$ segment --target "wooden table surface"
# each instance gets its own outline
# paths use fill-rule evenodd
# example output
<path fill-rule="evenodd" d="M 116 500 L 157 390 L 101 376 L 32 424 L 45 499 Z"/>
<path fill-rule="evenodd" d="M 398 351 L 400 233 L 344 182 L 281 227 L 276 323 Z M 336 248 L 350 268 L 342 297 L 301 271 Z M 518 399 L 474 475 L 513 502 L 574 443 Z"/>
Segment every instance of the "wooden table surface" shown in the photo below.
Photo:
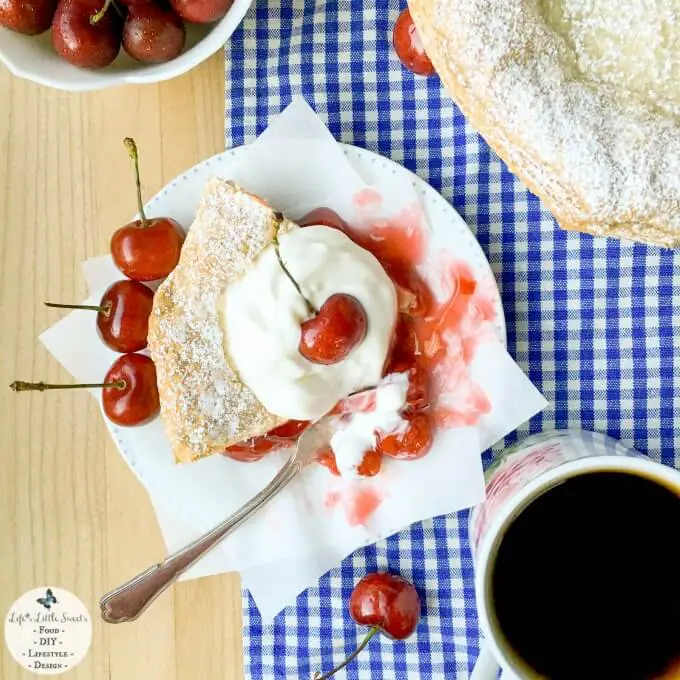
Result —
<path fill-rule="evenodd" d="M 143 189 L 148 198 L 180 171 L 223 149 L 223 56 L 219 54 L 192 72 L 168 83 L 80 94 L 58 92 L 17 79 L 0 66 L 0 316 L 0 433 L 2 437 L 0 468 L 0 611 L 2 618 L 18 595 L 37 586 L 51 585 L 72 590 L 85 602 L 94 618 L 93 644 L 87 659 L 62 677 L 85 680 L 237 680 L 242 677 L 241 620 L 238 578 L 226 575 L 181 584 L 163 596 L 139 622 L 110 627 L 98 619 L 98 597 L 164 555 L 164 548 L 148 496 L 114 448 L 91 396 L 79 391 L 13 394 L 6 386 L 14 379 L 59 381 L 71 379 L 38 342 L 38 334 L 58 318 L 59 313 L 40 304 L 47 299 L 66 302 L 82 300 L 86 291 L 79 264 L 87 257 L 107 253 L 111 232 L 136 212 L 130 165 L 121 140 L 132 135 L 140 145 Z M 21 670 L 0 642 L 0 677 L 4 680 L 37 677 Z"/>

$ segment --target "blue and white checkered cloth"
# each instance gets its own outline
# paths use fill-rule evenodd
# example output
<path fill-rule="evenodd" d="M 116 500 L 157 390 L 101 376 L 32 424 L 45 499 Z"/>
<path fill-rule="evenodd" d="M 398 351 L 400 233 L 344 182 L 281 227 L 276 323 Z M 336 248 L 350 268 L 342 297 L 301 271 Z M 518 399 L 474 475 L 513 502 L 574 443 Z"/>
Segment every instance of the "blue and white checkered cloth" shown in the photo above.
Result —
<path fill-rule="evenodd" d="M 680 463 L 680 429 L 674 429 L 674 415 L 680 405 L 680 333 L 674 332 L 674 319 L 680 318 L 680 253 L 560 231 L 545 207 L 521 185 L 467 122 L 442 89 L 438 78 L 417 78 L 403 69 L 391 49 L 391 29 L 404 3 L 395 0 L 257 0 L 226 46 L 225 123 L 227 149 L 252 141 L 297 93 L 305 96 L 338 140 L 373 150 L 406 166 L 435 187 L 452 203 L 478 237 L 497 277 L 507 318 L 509 351 L 552 405 L 507 441 L 541 429 L 577 427 L 605 432 L 668 464 Z M 416 636 L 403 643 L 376 637 L 342 677 L 351 679 L 468 678 L 479 650 L 471 555 L 467 539 L 467 512 L 423 522 L 349 557 L 277 617 L 273 625 L 265 627 L 247 591 L 243 598 L 245 674 L 247 678 L 310 678 L 314 670 L 329 669 L 353 650 L 364 633 L 347 614 L 347 600 L 356 581 L 367 572 L 385 568 L 402 574 L 418 587 L 425 609 Z"/>

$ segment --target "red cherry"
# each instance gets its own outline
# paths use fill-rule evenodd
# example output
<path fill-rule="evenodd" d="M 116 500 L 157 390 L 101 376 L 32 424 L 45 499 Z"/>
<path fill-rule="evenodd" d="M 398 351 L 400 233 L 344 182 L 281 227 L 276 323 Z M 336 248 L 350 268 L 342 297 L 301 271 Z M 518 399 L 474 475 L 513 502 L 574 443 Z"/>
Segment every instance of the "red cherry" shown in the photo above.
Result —
<path fill-rule="evenodd" d="M 182 52 L 186 39 L 186 30 L 183 22 L 171 9 L 147 2 L 131 5 L 124 24 L 123 33 L 123 49 L 133 58 L 144 63 L 162 63 L 175 58 Z"/>
<path fill-rule="evenodd" d="M 266 437 L 277 439 L 297 439 L 301 433 L 309 427 L 311 421 L 305 421 L 291 420 L 267 433 Z"/>
<path fill-rule="evenodd" d="M 106 313 L 98 312 L 97 317 L 97 327 L 104 342 L 114 350 L 124 353 L 134 352 L 145 348 L 147 344 L 148 322 L 152 309 L 154 293 L 144 284 L 131 280 L 123 280 L 113 284 L 104 294 L 100 304 Z"/>
<path fill-rule="evenodd" d="M 126 137 L 125 144 L 134 163 L 138 206 L 140 218 L 118 229 L 113 235 L 111 241 L 111 252 L 115 265 L 129 278 L 139 281 L 152 281 L 166 277 L 177 265 L 185 236 L 181 227 L 174 219 L 167 217 L 147 219 L 142 203 L 137 150 L 134 140 Z"/>
<path fill-rule="evenodd" d="M 377 475 L 381 468 L 382 460 L 382 452 L 376 449 L 372 449 L 366 452 L 362 461 L 357 469 L 357 474 L 364 477 L 371 477 Z M 325 467 L 335 476 L 340 476 L 340 474 L 335 456 L 330 447 L 321 451 L 317 456 L 317 462 Z"/>
<path fill-rule="evenodd" d="M 104 411 L 111 421 L 122 426 L 132 426 L 144 424 L 152 419 L 159 413 L 160 407 L 155 365 L 149 357 L 141 354 L 124 354 L 111 367 L 105 377 L 105 383 L 118 383 L 119 386 L 109 387 L 104 387 L 102 391 L 102 398 Z"/>
<path fill-rule="evenodd" d="M 148 320 L 151 313 L 153 301 L 153 291 L 143 284 L 132 280 L 122 280 L 113 284 L 105 291 L 98 306 L 56 304 L 58 303 L 44 303 L 50 307 L 76 309 L 85 309 L 97 311 L 97 327 L 102 341 L 114 351 L 125 353 L 135 352 L 147 346 Z"/>
<path fill-rule="evenodd" d="M 114 262 L 121 272 L 133 280 L 142 281 L 153 281 L 166 277 L 177 265 L 184 237 L 181 226 L 173 219 L 165 217 L 134 221 L 118 229 L 113 235 L 111 241 L 111 251 Z"/>
<path fill-rule="evenodd" d="M 56 53 L 69 63 L 82 68 L 101 69 L 114 61 L 120 50 L 122 35 L 122 21 L 115 11 L 104 12 L 96 22 L 92 20 L 96 9 L 91 5 L 78 0 L 60 0 L 52 21 L 52 42 Z"/>
<path fill-rule="evenodd" d="M 228 448 L 221 454 L 235 461 L 247 463 L 260 461 L 265 456 L 267 452 L 260 452 L 241 450 L 237 448 L 240 445 L 236 445 Z"/>
<path fill-rule="evenodd" d="M 292 446 L 302 432 L 310 425 L 310 421 L 301 421 L 291 420 L 272 430 L 263 436 L 253 438 L 226 448 L 223 454 L 237 461 L 246 462 L 254 462 L 260 460 L 267 453 L 275 449 Z"/>
<path fill-rule="evenodd" d="M 399 575 L 382 572 L 368 574 L 362 578 L 352 592 L 349 604 L 350 615 L 359 624 L 378 628 L 382 632 L 392 638 L 402 640 L 412 635 L 419 621 L 421 608 L 419 596 L 414 586 Z"/>
<path fill-rule="evenodd" d="M 49 29 L 57 6 L 57 0 L 0 0 L 0 25 L 16 32 L 28 35 L 39 35 Z"/>
<path fill-rule="evenodd" d="M 357 469 L 357 474 L 364 477 L 371 477 L 377 475 L 381 468 L 382 460 L 383 456 L 381 451 L 376 449 L 369 449 L 364 455 L 364 457 Z"/>
<path fill-rule="evenodd" d="M 334 211 L 325 207 L 321 207 L 313 210 L 304 216 L 298 223 L 300 227 L 315 226 L 324 226 L 338 230 L 342 232 L 355 243 L 361 247 L 368 250 L 380 260 L 384 267 L 384 263 L 378 255 L 376 244 L 369 233 L 354 229 L 346 222 Z"/>
<path fill-rule="evenodd" d="M 325 364 L 334 364 L 344 359 L 358 343 L 364 339 L 366 333 L 367 321 L 365 310 L 359 301 L 352 296 L 344 294 L 334 294 L 325 301 L 316 316 L 302 324 L 299 351 L 306 358 L 314 363 Z"/>
<path fill-rule="evenodd" d="M 407 69 L 418 75 L 427 76 L 435 72 L 434 66 L 425 52 L 424 48 L 408 8 L 399 15 L 393 30 L 393 45 L 398 58 Z"/>
<path fill-rule="evenodd" d="M 334 211 L 328 208 L 321 207 L 313 210 L 302 218 L 299 223 L 299 227 L 314 226 L 324 226 L 336 229 L 341 231 L 346 232 L 349 228 L 346 222 Z"/>
<path fill-rule="evenodd" d="M 245 441 L 226 448 L 223 455 L 240 462 L 255 462 L 261 459 L 268 453 L 278 446 L 264 437 L 255 437 Z"/>
<path fill-rule="evenodd" d="M 428 415 L 422 412 L 406 413 L 404 418 L 409 422 L 405 431 L 386 435 L 379 435 L 378 448 L 382 453 L 398 460 L 413 460 L 425 456 L 431 449 L 433 438 L 432 426 Z"/>
<path fill-rule="evenodd" d="M 34 390 L 40 391 L 60 389 L 93 388 L 101 387 L 104 412 L 111 421 L 120 426 L 132 426 L 144 424 L 154 418 L 160 410 L 160 406 L 155 366 L 153 362 L 148 356 L 131 353 L 119 357 L 109 369 L 103 383 L 73 384 L 49 384 L 42 382 L 35 383 L 19 381 L 14 382 L 9 386 L 14 392 Z"/>
<path fill-rule="evenodd" d="M 371 628 L 358 647 L 344 662 L 330 672 L 320 676 L 315 674 L 316 680 L 326 680 L 343 668 L 363 650 L 373 636 L 380 632 L 393 639 L 402 640 L 413 634 L 420 619 L 421 607 L 420 599 L 414 586 L 399 575 L 381 572 L 367 574 L 357 583 L 350 597 L 349 611 L 352 618 L 357 624 L 371 626 Z"/>

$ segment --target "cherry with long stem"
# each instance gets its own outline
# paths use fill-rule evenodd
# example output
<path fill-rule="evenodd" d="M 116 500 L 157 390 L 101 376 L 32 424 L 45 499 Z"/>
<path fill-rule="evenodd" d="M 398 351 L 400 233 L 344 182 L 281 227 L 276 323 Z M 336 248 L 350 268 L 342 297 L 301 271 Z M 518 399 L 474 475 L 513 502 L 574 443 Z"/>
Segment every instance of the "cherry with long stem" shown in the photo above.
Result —
<path fill-rule="evenodd" d="M 96 311 L 96 326 L 101 340 L 112 350 L 122 353 L 135 352 L 147 347 L 149 318 L 152 311 L 154 292 L 142 283 L 127 279 L 115 282 L 104 292 L 98 304 L 70 304 L 46 302 L 46 306 L 53 308 Z"/>
<path fill-rule="evenodd" d="M 355 586 L 349 599 L 349 614 L 356 623 L 370 627 L 368 632 L 357 649 L 342 664 L 325 674 L 319 672 L 314 676 L 314 680 L 326 680 L 343 668 L 358 655 L 377 632 L 383 632 L 393 640 L 403 640 L 413 634 L 420 618 L 421 603 L 415 587 L 399 575 L 382 572 L 368 573 Z"/>
<path fill-rule="evenodd" d="M 370 629 L 354 652 L 347 657 L 342 663 L 329 672 L 322 675 L 318 672 L 314 675 L 314 680 L 327 680 L 344 668 L 360 654 L 370 641 L 381 629 L 377 626 Z"/>
<path fill-rule="evenodd" d="M 181 250 L 185 237 L 184 231 L 179 223 L 171 217 L 147 217 L 143 204 L 139 164 L 138 147 L 132 138 L 127 137 L 123 141 L 129 157 L 133 163 L 137 205 L 139 217 L 116 230 L 111 239 L 111 253 L 114 263 L 122 273 L 131 279 L 142 282 L 156 281 L 169 275 L 179 262 Z"/>
<path fill-rule="evenodd" d="M 112 423 L 122 426 L 132 426 L 144 424 L 154 418 L 160 410 L 160 403 L 157 385 L 157 376 L 154 363 L 149 356 L 135 353 L 128 353 L 122 355 L 113 363 L 100 383 L 70 384 L 54 384 L 43 382 L 33 382 L 15 381 L 9 386 L 14 392 L 57 390 L 83 388 L 101 388 L 101 400 L 104 413 Z"/>

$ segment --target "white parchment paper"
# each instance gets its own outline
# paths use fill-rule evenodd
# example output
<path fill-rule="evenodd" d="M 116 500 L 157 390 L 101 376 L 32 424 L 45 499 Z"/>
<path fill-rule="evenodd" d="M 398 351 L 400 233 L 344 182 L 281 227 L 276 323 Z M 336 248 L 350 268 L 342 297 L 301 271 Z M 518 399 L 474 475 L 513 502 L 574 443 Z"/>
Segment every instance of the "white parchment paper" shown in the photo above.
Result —
<path fill-rule="evenodd" d="M 407 462 L 387 461 L 378 477 L 362 480 L 338 479 L 319 466 L 309 467 L 263 511 L 231 536 L 186 576 L 194 577 L 238 569 L 266 619 L 270 618 L 331 567 L 360 546 L 382 539 L 417 521 L 472 506 L 483 499 L 484 483 L 479 453 L 546 406 L 544 400 L 507 353 L 501 341 L 491 341 L 479 348 L 469 370 L 491 404 L 491 411 L 474 426 L 438 431 L 431 453 L 423 459 Z M 412 185 L 401 173 L 389 173 L 368 185 L 318 118 L 303 100 L 296 100 L 239 158 L 230 176 L 245 188 L 264 197 L 293 219 L 316 207 L 327 205 L 351 221 L 356 209 L 355 195 L 368 189 L 381 200 L 371 202 L 374 218 L 385 218 L 418 205 L 419 199 Z M 141 428 L 119 428 L 104 419 L 122 454 L 150 493 L 169 552 L 179 548 L 225 518 L 264 487 L 282 466 L 286 453 L 274 453 L 253 464 L 244 464 L 216 455 L 192 464 L 176 465 L 160 418 Z M 43 333 L 41 340 L 54 357 L 81 383 L 101 380 L 116 356 L 98 340 L 91 312 L 74 311 Z M 88 260 L 83 266 L 90 294 L 86 303 L 95 304 L 109 285 L 122 277 L 108 255 Z M 182 218 L 197 205 L 202 185 L 192 186 L 190 172 L 174 202 L 170 190 L 163 213 Z M 379 505 L 370 516 L 359 521 L 353 508 L 365 494 L 379 498 Z M 421 227 L 432 234 L 432 250 L 441 250 L 436 227 L 424 221 Z M 99 400 L 98 389 L 91 392 Z"/>

